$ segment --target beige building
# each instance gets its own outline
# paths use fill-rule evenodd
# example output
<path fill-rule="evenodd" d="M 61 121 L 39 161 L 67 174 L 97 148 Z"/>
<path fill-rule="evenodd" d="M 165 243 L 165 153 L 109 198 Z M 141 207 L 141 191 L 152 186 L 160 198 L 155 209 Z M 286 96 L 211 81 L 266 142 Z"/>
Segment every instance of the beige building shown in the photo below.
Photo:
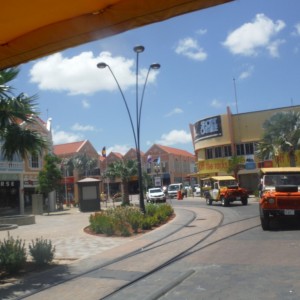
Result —
<path fill-rule="evenodd" d="M 32 195 L 36 193 L 36 189 L 38 186 L 38 175 L 43 167 L 43 158 L 47 151 L 43 153 L 35 155 L 28 155 L 25 160 L 15 154 L 12 161 L 5 160 L 1 154 L 0 159 L 0 212 L 6 213 L 10 213 L 10 211 L 14 211 L 19 214 L 24 214 L 25 210 L 31 208 L 32 204 Z M 23 122 L 19 124 L 22 127 L 38 132 L 43 138 L 47 140 L 51 148 L 52 143 L 51 126 L 51 118 L 46 122 L 35 116 L 34 122 L 30 123 Z M 0 147 L 1 149 L 1 142 Z"/>
<path fill-rule="evenodd" d="M 263 126 L 264 122 L 277 113 L 292 110 L 298 112 L 300 111 L 300 106 L 290 106 L 281 108 L 243 113 L 233 115 L 228 107 L 226 114 L 208 117 L 200 120 L 190 126 L 195 151 L 197 160 L 198 171 L 196 175 L 199 179 L 211 175 L 221 175 L 226 174 L 229 166 L 228 162 L 234 154 L 243 159 L 245 169 L 266 166 L 273 166 L 275 161 L 258 161 L 254 154 L 256 143 L 261 140 L 263 133 Z M 280 166 L 289 166 L 288 155 L 281 154 L 279 156 Z M 297 152 L 298 163 L 300 163 L 300 156 Z"/>
<path fill-rule="evenodd" d="M 100 179 L 99 164 L 97 166 L 94 170 L 87 170 L 83 174 L 79 174 L 79 172 L 75 169 L 70 171 L 66 164 L 69 159 L 75 157 L 79 155 L 85 155 L 89 158 L 95 159 L 98 163 L 99 155 L 93 146 L 87 139 L 82 141 L 74 142 L 63 144 L 53 146 L 53 151 L 55 155 L 62 159 L 62 163 L 63 181 L 62 183 L 63 187 L 63 195 L 64 203 L 69 204 L 77 204 L 79 201 L 79 194 L 77 182 L 81 179 L 87 177 L 92 177 L 96 179 Z"/>
<path fill-rule="evenodd" d="M 191 173 L 195 173 L 196 168 L 195 159 L 195 155 L 187 151 L 171 147 L 155 144 L 148 149 L 145 153 L 141 152 L 142 172 L 147 174 L 151 179 L 151 186 L 166 186 L 172 183 L 180 182 L 186 185 L 192 185 L 195 183 L 195 179 L 190 176 Z M 123 156 L 120 153 L 112 152 L 105 158 L 102 156 L 99 157 L 100 162 L 101 174 L 104 174 L 107 166 L 117 160 L 136 160 L 136 150 L 132 148 Z M 103 189 L 106 195 L 108 190 L 110 197 L 120 190 L 120 179 L 116 178 L 112 180 L 107 178 L 103 180 Z M 133 176 L 130 181 L 129 188 L 130 193 L 134 194 L 138 192 L 138 176 Z"/>

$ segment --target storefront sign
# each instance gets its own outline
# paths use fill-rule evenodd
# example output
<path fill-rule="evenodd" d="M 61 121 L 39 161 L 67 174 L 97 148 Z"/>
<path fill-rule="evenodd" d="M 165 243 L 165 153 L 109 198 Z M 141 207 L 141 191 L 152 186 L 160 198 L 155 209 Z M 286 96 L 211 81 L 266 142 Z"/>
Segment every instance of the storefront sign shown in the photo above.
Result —
<path fill-rule="evenodd" d="M 19 181 L 0 181 L 0 187 L 18 187 L 19 185 Z"/>
<path fill-rule="evenodd" d="M 156 187 L 160 187 L 161 185 L 161 177 L 157 176 L 155 176 L 154 181 L 155 181 L 155 185 Z"/>
<path fill-rule="evenodd" d="M 195 142 L 205 139 L 218 136 L 222 136 L 221 116 L 217 116 L 205 119 L 199 121 L 194 124 L 195 136 Z"/>

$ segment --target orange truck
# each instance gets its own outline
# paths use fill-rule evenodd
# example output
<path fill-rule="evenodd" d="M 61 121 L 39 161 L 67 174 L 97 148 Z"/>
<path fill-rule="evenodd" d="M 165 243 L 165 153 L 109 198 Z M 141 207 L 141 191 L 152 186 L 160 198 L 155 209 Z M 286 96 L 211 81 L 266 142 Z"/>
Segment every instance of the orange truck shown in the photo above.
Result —
<path fill-rule="evenodd" d="M 262 168 L 261 171 L 260 193 L 259 210 L 262 230 L 267 230 L 271 229 L 270 223 L 273 218 L 286 217 L 284 218 L 300 216 L 300 168 L 296 167 L 285 167 L 283 168 Z"/>
<path fill-rule="evenodd" d="M 222 206 L 229 206 L 231 202 L 240 201 L 244 205 L 248 205 L 248 193 L 246 189 L 239 187 L 239 186 L 236 180 L 233 176 L 215 176 L 207 178 L 201 180 L 202 183 L 201 190 L 203 190 L 203 196 L 205 197 L 207 205 L 211 205 L 214 201 L 222 204 Z"/>

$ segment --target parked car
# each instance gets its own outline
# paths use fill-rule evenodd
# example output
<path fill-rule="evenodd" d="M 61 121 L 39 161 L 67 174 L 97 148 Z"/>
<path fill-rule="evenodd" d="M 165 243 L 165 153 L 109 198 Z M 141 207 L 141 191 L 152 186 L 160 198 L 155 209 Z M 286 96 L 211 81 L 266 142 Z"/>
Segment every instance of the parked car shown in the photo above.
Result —
<path fill-rule="evenodd" d="M 160 188 L 150 188 L 146 194 L 147 203 L 148 202 L 154 203 L 159 202 L 166 202 L 166 196 L 162 189 Z"/>
<path fill-rule="evenodd" d="M 200 198 L 201 194 L 201 188 L 199 186 L 195 186 L 194 189 L 194 194 L 195 196 L 199 196 Z"/>
<path fill-rule="evenodd" d="M 177 192 L 182 190 L 183 188 L 183 184 L 181 183 L 173 183 L 175 184 L 170 184 L 168 187 L 168 191 L 167 193 L 169 198 L 176 198 L 177 196 Z"/>

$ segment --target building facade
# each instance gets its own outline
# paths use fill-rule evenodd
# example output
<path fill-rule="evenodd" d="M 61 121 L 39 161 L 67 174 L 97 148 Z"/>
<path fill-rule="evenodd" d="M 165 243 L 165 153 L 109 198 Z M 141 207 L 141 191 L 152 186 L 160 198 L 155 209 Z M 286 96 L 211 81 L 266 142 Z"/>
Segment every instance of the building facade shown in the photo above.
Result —
<path fill-rule="evenodd" d="M 142 173 L 147 175 L 150 180 L 144 183 L 150 185 L 145 188 L 152 186 L 166 186 L 170 184 L 179 182 L 188 185 L 193 185 L 195 182 L 195 178 L 191 177 L 190 174 L 195 172 L 196 168 L 195 159 L 195 155 L 184 150 L 160 145 L 154 143 L 145 153 L 141 152 Z M 117 160 L 136 160 L 136 150 L 132 148 L 124 155 L 118 153 L 112 152 L 105 158 L 102 156 L 98 157 L 101 161 L 101 173 L 104 174 L 107 166 Z M 120 179 L 116 178 L 112 180 L 105 178 L 103 181 L 103 191 L 111 196 L 120 191 Z M 138 175 L 131 177 L 129 184 L 129 190 L 132 195 L 138 193 Z"/>
<path fill-rule="evenodd" d="M 7 161 L 0 151 L 0 209 L 4 214 L 10 211 L 20 214 L 24 214 L 25 210 L 31 208 L 32 202 L 32 195 L 36 193 L 36 189 L 38 186 L 38 175 L 43 167 L 43 157 L 48 151 L 47 149 L 43 153 L 35 155 L 28 155 L 24 161 L 19 155 L 15 155 L 12 161 Z M 20 123 L 19 126 L 38 132 L 44 139 L 46 139 L 50 147 L 49 152 L 52 146 L 51 123 L 51 118 L 46 123 L 38 117 L 34 117 L 34 122 L 30 123 Z M 1 142 L 0 144 L 0 148 L 1 150 Z"/>
<path fill-rule="evenodd" d="M 100 180 L 99 158 L 99 154 L 88 140 L 81 141 L 56 145 L 53 146 L 53 153 L 57 156 L 62 160 L 61 167 L 63 175 L 62 186 L 62 197 L 65 204 L 74 204 L 78 203 L 79 199 L 78 189 L 77 182 L 81 179 L 85 177 L 93 177 Z M 70 159 L 81 155 L 86 155 L 87 158 L 95 159 L 97 162 L 97 166 L 92 170 L 85 170 L 81 174 L 76 168 L 72 169 L 69 168 L 68 162 Z"/>
<path fill-rule="evenodd" d="M 246 113 L 234 114 L 227 107 L 227 113 L 222 115 L 218 115 L 199 120 L 195 123 L 190 125 L 190 128 L 197 160 L 198 171 L 195 175 L 198 179 L 214 175 L 223 175 L 228 174 L 229 161 L 234 156 L 240 157 L 242 163 L 241 168 L 252 169 L 264 166 L 269 167 L 275 165 L 275 161 L 259 161 L 255 154 L 255 149 L 257 142 L 261 141 L 263 134 L 263 126 L 264 122 L 274 115 L 280 112 L 286 112 L 291 111 L 300 112 L 300 106 L 290 106 L 281 108 L 251 112 Z M 281 153 L 279 158 L 280 162 L 280 166 L 289 166 L 289 161 L 287 155 Z M 300 163 L 300 156 L 297 152 L 298 164 Z"/>

